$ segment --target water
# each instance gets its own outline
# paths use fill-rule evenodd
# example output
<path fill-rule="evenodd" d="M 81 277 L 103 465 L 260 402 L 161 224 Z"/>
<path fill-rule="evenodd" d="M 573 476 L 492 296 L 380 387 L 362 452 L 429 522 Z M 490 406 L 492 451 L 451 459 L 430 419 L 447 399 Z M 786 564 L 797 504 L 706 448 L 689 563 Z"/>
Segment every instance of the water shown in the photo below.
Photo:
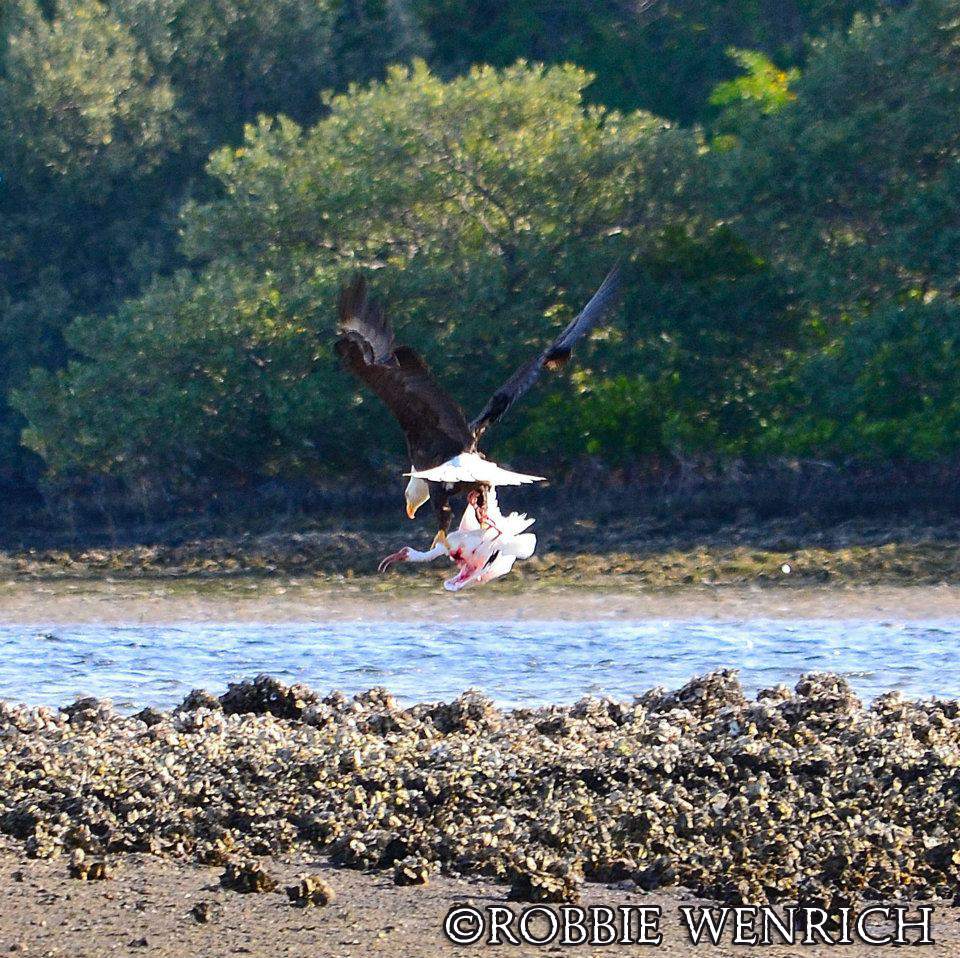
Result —
<path fill-rule="evenodd" d="M 721 666 L 738 668 L 747 693 L 781 682 L 794 683 L 802 673 L 815 670 L 841 673 L 865 699 L 895 688 L 909 697 L 960 697 L 960 618 L 901 624 L 871 621 L 752 619 L 618 622 L 424 623 L 251 624 L 87 625 L 51 627 L 0 626 L 0 698 L 31 704 L 62 705 L 83 694 L 110 698 L 121 709 L 176 705 L 193 687 L 221 693 L 228 683 L 267 672 L 286 682 L 301 681 L 324 693 L 335 687 L 349 694 L 382 684 L 402 702 L 449 700 L 471 686 L 481 688 L 503 707 L 572 702 L 587 693 L 625 699 L 660 684 L 674 689 L 693 676 Z"/>

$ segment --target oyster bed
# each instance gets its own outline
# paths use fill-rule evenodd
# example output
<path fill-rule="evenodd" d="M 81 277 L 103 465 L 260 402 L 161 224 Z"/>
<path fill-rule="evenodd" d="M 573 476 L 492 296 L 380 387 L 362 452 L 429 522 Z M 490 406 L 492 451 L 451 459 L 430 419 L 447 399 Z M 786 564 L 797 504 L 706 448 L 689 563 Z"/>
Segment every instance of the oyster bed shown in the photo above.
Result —
<path fill-rule="evenodd" d="M 855 519 L 827 526 L 810 518 L 760 520 L 746 512 L 737 522 L 685 521 L 678 517 L 657 520 L 639 518 L 631 507 L 626 516 L 605 513 L 592 520 L 566 517 L 562 510 L 540 514 L 535 505 L 529 510 L 537 515 L 538 552 L 517 568 L 506 582 L 609 584 L 609 577 L 657 589 L 685 585 L 879 584 L 917 586 L 960 582 L 960 521 L 947 517 L 923 520 Z M 122 580 L 171 581 L 186 579 L 227 581 L 246 576 L 269 579 L 286 576 L 304 576 L 321 583 L 374 577 L 380 559 L 404 545 L 428 546 L 432 534 L 421 527 L 392 525 L 389 531 L 306 527 L 232 536 L 186 534 L 186 529 L 144 544 L 0 549 L 0 579 L 24 582 Z M 438 563 L 433 572 L 423 567 L 395 567 L 389 577 L 376 579 L 380 589 L 435 588 L 450 564 Z"/>
<path fill-rule="evenodd" d="M 694 680 L 675 692 L 653 689 L 629 703 L 585 699 L 573 706 L 502 712 L 474 690 L 449 703 L 398 708 L 387 690 L 374 689 L 350 699 L 264 678 L 232 686 L 219 699 L 198 690 L 170 713 L 149 709 L 127 718 L 105 702 L 85 698 L 61 710 L 0 705 L 0 830 L 21 840 L 32 857 L 70 856 L 72 864 L 104 859 L 111 873 L 126 852 L 146 852 L 250 869 L 252 859 L 298 850 L 320 850 L 336 863 L 359 869 L 388 869 L 398 884 L 421 884 L 438 870 L 457 875 L 482 874 L 509 884 L 513 899 L 551 901 L 574 900 L 583 879 L 646 889 L 679 883 L 706 897 L 751 904 L 798 901 L 834 909 L 857 899 L 960 899 L 960 702 L 908 702 L 889 692 L 866 709 L 838 675 L 810 674 L 792 691 L 781 685 L 747 701 L 733 672 L 719 671 Z"/>

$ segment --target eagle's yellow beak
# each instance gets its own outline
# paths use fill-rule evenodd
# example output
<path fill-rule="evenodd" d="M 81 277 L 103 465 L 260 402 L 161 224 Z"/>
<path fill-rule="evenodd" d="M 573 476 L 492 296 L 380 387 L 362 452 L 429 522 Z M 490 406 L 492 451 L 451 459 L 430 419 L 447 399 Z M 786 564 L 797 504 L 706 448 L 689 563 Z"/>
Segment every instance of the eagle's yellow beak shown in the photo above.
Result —
<path fill-rule="evenodd" d="M 406 513 L 409 519 L 414 519 L 416 511 L 417 511 L 416 507 L 408 503 L 406 507 Z"/>

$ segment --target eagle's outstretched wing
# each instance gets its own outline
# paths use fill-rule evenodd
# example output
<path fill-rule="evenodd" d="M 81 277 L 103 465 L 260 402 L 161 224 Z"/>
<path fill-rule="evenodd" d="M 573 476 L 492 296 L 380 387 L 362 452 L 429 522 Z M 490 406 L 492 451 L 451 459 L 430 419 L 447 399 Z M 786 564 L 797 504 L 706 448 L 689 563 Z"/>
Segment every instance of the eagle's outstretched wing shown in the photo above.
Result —
<path fill-rule="evenodd" d="M 439 387 L 421 357 L 409 347 L 395 346 L 392 329 L 382 308 L 369 300 L 365 279 L 359 275 L 341 293 L 339 307 L 338 338 L 334 348 L 346 367 L 373 390 L 395 416 L 406 436 L 411 461 L 415 469 L 427 469 L 439 465 L 472 445 L 472 436 L 463 413 L 455 401 Z"/>
<path fill-rule="evenodd" d="M 561 368 L 569 360 L 574 344 L 595 327 L 619 292 L 621 277 L 621 268 L 618 263 L 608 274 L 601 285 L 584 308 L 543 352 L 517 370 L 491 397 L 482 411 L 469 425 L 475 440 L 492 424 L 499 420 L 515 401 L 533 386 L 544 369 Z"/>

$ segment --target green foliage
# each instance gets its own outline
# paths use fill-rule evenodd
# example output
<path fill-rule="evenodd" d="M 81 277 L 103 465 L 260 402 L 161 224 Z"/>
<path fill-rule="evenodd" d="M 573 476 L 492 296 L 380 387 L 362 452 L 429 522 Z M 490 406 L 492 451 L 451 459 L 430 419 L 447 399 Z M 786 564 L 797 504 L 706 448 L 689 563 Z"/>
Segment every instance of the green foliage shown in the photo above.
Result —
<path fill-rule="evenodd" d="M 430 41 L 410 7 L 410 0 L 333 0 L 335 18 L 331 57 L 336 73 L 336 82 L 330 85 L 343 90 L 348 83 L 363 83 L 384 78 L 386 67 L 392 64 L 407 63 L 430 52 Z M 296 114 L 284 108 L 283 112 L 298 118 Z"/>
<path fill-rule="evenodd" d="M 468 413 L 574 314 L 616 257 L 627 263 L 624 302 L 614 322 L 579 350 L 573 372 L 531 396 L 491 436 L 496 456 L 563 465 L 590 454 L 612 464 L 672 455 L 933 457 L 958 451 L 960 176 L 960 5 L 954 0 L 731 0 L 721 2 L 484 0 L 9 0 L 0 10 L 0 479 L 31 465 L 19 434 L 54 476 L 112 475 L 188 483 L 201 476 L 328 475 L 401 465 L 399 435 L 387 412 L 339 370 L 330 351 L 337 288 L 356 268 L 366 269 L 405 341 L 421 350 Z"/>
<path fill-rule="evenodd" d="M 17 401 L 32 423 L 26 439 L 55 470 L 154 471 L 193 475 L 201 471 L 327 469 L 380 464 L 386 447 L 395 466 L 401 449 L 395 427 L 379 405 L 335 368 L 330 352 L 337 286 L 357 266 L 377 267 L 375 282 L 405 339 L 423 350 L 467 409 L 474 407 L 569 318 L 618 256 L 629 251 L 657 309 L 711 270 L 725 270 L 731 282 L 756 266 L 741 250 L 711 249 L 709 266 L 687 266 L 693 278 L 678 274 L 661 250 L 669 231 L 674 245 L 688 241 L 675 223 L 682 215 L 693 230 L 697 221 L 684 211 L 683 191 L 698 152 L 695 137 L 642 113 L 626 117 L 581 107 L 580 93 L 590 78 L 573 68 L 481 70 L 445 85 L 421 64 L 411 72 L 394 70 L 386 83 L 331 100 L 329 116 L 307 133 L 288 120 L 249 127 L 243 145 L 214 154 L 209 168 L 222 184 L 223 199 L 188 207 L 184 220 L 186 250 L 206 265 L 194 282 L 184 274 L 156 286 L 108 320 L 88 320 L 71 329 L 70 345 L 85 358 L 54 379 L 40 374 Z M 597 374 L 611 377 L 607 398 L 586 406 L 586 428 L 604 443 L 611 437 L 611 395 L 633 395 L 624 373 L 641 354 L 641 339 L 662 333 L 643 311 L 627 320 L 628 336 L 584 352 L 582 369 L 593 370 L 591 355 L 602 357 Z M 644 259 L 664 276 L 644 276 Z M 177 422 L 177 429 L 157 432 L 159 422 Z M 525 443 L 528 455 L 552 451 Z M 657 347 L 647 361 L 658 367 Z"/>
<path fill-rule="evenodd" d="M 552 390 L 540 403 L 519 436 L 506 445 L 506 452 L 521 455 L 532 449 L 547 451 L 554 457 L 559 453 L 570 464 L 586 456 L 598 457 L 615 466 L 625 465 L 648 456 L 662 456 L 668 449 L 668 438 L 664 416 L 666 396 L 652 383 L 641 375 L 604 376 L 596 370 L 591 375 L 581 372 L 574 373 L 569 388 Z"/>
<path fill-rule="evenodd" d="M 775 449 L 779 437 L 802 454 L 929 455 L 957 450 L 955 410 L 957 311 L 960 288 L 956 255 L 960 225 L 960 9 L 954 0 L 921 0 L 880 24 L 859 20 L 847 36 L 821 43 L 796 86 L 796 100 L 772 116 L 753 116 L 739 127 L 737 147 L 717 158 L 718 210 L 732 218 L 740 235 L 791 275 L 811 314 L 811 350 L 797 363 L 793 403 L 781 410 L 782 423 L 768 439 Z"/>
<path fill-rule="evenodd" d="M 261 445 L 278 442 L 286 426 L 281 422 L 271 429 L 272 391 L 289 376 L 310 372 L 313 352 L 311 337 L 281 303 L 278 288 L 270 275 L 252 276 L 240 268 L 208 273 L 200 283 L 184 272 L 154 284 L 141 299 L 125 304 L 108 324 L 93 317 L 76 323 L 69 329 L 69 344 L 78 355 L 111 357 L 105 362 L 72 362 L 58 377 L 38 370 L 17 401 L 34 426 L 26 436 L 54 472 L 77 468 L 106 472 L 193 475 L 199 463 L 208 470 L 235 477 L 271 453 Z M 160 430 L 159 423 L 175 424 L 175 428 Z M 273 378 L 271 366 L 280 368 Z"/>
<path fill-rule="evenodd" d="M 781 404 L 775 421 L 764 437 L 766 448 L 801 456 L 925 459 L 954 454 L 960 442 L 960 402 L 956 385 L 960 378 L 960 314 L 956 305 L 942 302 L 928 305 L 915 301 L 899 305 L 891 304 L 853 322 L 829 349 L 804 356 L 781 382 Z"/>
<path fill-rule="evenodd" d="M 209 169 L 222 185 L 222 198 L 186 208 L 184 248 L 203 268 L 194 282 L 185 274 L 154 287 L 108 320 L 89 320 L 72 327 L 70 345 L 84 359 L 56 376 L 39 375 L 17 401 L 32 424 L 26 440 L 55 471 L 96 470 L 130 475 L 142 470 L 187 480 L 201 473 L 330 472 L 402 464 L 400 435 L 382 405 L 337 369 L 331 354 L 337 288 L 357 266 L 373 270 L 376 293 L 386 299 L 402 339 L 422 351 L 469 413 L 569 320 L 618 256 L 632 261 L 624 317 L 578 352 L 577 372 L 559 391 L 513 416 L 494 434 L 495 449 L 521 457 L 573 461 L 587 451 L 615 460 L 722 440 L 738 450 L 756 426 L 761 366 L 796 335 L 786 299 L 771 271 L 730 233 L 702 223 L 687 192 L 697 181 L 697 137 L 641 112 L 626 116 L 582 106 L 581 93 L 590 77 L 575 68 L 480 69 L 446 84 L 421 65 L 392 72 L 386 83 L 330 100 L 328 116 L 308 132 L 288 120 L 251 125 L 242 146 L 214 153 Z M 177 422 L 176 430 L 157 430 L 159 422 Z"/>
<path fill-rule="evenodd" d="M 807 38 L 845 29 L 858 12 L 869 14 L 888 10 L 888 0 L 725 0 L 706 4 L 700 0 L 482 0 L 412 0 L 433 42 L 435 68 L 452 72 L 461 71 L 474 62 L 505 66 L 520 58 L 550 63 L 575 62 L 597 76 L 588 93 L 591 99 L 622 110 L 640 108 L 686 123 L 709 114 L 708 97 L 718 83 L 734 78 L 736 70 L 728 55 L 729 47 L 760 52 L 788 66 L 803 65 Z"/>
<path fill-rule="evenodd" d="M 31 0 L 25 0 L 7 13 L 9 29 L 0 80 L 0 215 L 4 223 L 0 248 L 0 465 L 21 466 L 15 439 L 23 423 L 2 408 L 7 394 L 31 366 L 55 367 L 63 363 L 65 352 L 60 331 L 78 308 L 95 309 L 137 289 L 134 263 L 126 276 L 112 268 L 129 259 L 150 270 L 157 224 L 144 215 L 143 200 L 168 170 L 169 157 L 177 150 L 182 127 L 171 88 L 152 74 L 149 62 L 128 32 L 104 6 L 92 0 L 63 0 L 50 21 Z"/>
<path fill-rule="evenodd" d="M 154 83 L 148 60 L 138 48 L 129 32 L 97 0 L 63 0 L 52 23 L 28 0 L 23 4 L 21 28 L 8 36 L 0 89 L 0 137 L 4 169 L 8 177 L 84 180 L 88 176 L 123 176 L 134 170 L 147 171 L 156 167 L 176 144 L 177 130 L 172 91 L 166 83 Z"/>
<path fill-rule="evenodd" d="M 327 4 L 311 0 L 273 0 L 267 4 L 256 0 L 163 0 L 164 14 L 159 23 L 168 29 L 158 31 L 155 5 L 151 2 L 146 10 L 147 22 L 140 16 L 143 0 L 113 0 L 119 15 L 138 23 L 140 36 L 154 63 L 168 77 L 205 132 L 206 148 L 238 136 L 244 121 L 263 111 L 285 109 L 294 115 L 316 116 L 320 92 L 331 78 L 329 55 L 332 14 Z"/>
<path fill-rule="evenodd" d="M 745 72 L 734 79 L 723 82 L 714 87 L 708 102 L 718 110 L 719 116 L 711 125 L 719 135 L 713 142 L 714 149 L 733 146 L 735 131 L 759 115 L 768 115 L 778 112 L 794 100 L 797 96 L 790 87 L 800 78 L 800 71 L 796 68 L 782 70 L 761 52 L 731 48 L 728 53 L 732 60 Z"/>
<path fill-rule="evenodd" d="M 958 238 L 956 212 L 960 143 L 960 89 L 956 82 L 960 33 L 956 0 L 919 0 L 903 13 L 880 24 L 857 23 L 846 40 L 837 39 L 821 46 L 796 88 L 797 100 L 775 117 L 759 119 L 741 130 L 741 146 L 723 161 L 717 197 L 725 201 L 724 211 L 738 216 L 738 229 L 758 247 L 769 250 L 794 268 L 810 299 L 823 307 L 848 308 L 919 290 L 924 294 L 949 291 L 956 277 L 955 249 Z"/>
<path fill-rule="evenodd" d="M 69 354 L 62 328 L 77 315 L 103 316 L 151 280 L 184 264 L 177 251 L 177 211 L 186 197 L 206 191 L 203 168 L 210 148 L 241 137 L 243 123 L 263 111 L 280 111 L 309 122 L 322 111 L 323 89 L 382 73 L 387 63 L 424 43 L 401 1 L 341 3 L 333 0 L 281 0 L 268 4 L 246 0 L 64 0 L 10 0 L 0 10 L 0 212 L 5 228 L 0 234 L 0 481 L 31 466 L 19 444 L 22 417 L 5 406 L 10 389 L 23 383 L 29 368 L 61 368 Z"/>
<path fill-rule="evenodd" d="M 201 144 L 206 150 L 241 138 L 243 125 L 260 114 L 283 113 L 301 122 L 313 122 L 321 112 L 323 90 L 382 77 L 387 64 L 407 60 L 425 49 L 425 41 L 405 6 L 406 0 L 141 0 L 109 0 L 118 17 L 129 26 L 156 67 L 169 80 L 203 132 Z"/>

